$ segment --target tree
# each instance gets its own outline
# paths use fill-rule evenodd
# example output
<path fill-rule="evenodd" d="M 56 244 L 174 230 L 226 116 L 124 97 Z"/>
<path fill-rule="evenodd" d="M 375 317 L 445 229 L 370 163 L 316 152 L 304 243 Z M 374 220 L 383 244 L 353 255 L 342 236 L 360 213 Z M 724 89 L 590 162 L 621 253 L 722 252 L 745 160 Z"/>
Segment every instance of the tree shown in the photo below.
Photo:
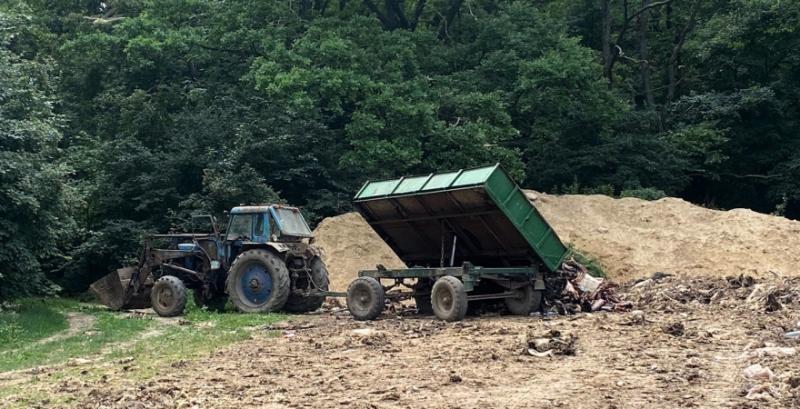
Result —
<path fill-rule="evenodd" d="M 71 224 L 67 204 L 68 193 L 64 183 L 68 170 L 57 162 L 59 155 L 58 144 L 61 137 L 59 117 L 53 112 L 52 75 L 52 61 L 41 61 L 30 47 L 35 40 L 30 32 L 31 18 L 27 15 L 0 8 L 0 240 L 3 244 L 0 248 L 0 299 L 21 295 L 48 293 L 54 289 L 44 275 L 45 263 L 60 256 L 57 243 Z M 30 54 L 32 58 L 25 58 L 23 54 Z"/>

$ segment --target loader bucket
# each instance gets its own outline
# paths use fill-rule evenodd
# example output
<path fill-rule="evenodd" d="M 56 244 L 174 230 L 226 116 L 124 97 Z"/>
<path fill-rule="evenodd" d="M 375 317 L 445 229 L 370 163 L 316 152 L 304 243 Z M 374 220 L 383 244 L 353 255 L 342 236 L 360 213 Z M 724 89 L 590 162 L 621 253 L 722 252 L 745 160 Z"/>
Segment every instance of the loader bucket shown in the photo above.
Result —
<path fill-rule="evenodd" d="M 98 280 L 90 285 L 90 291 L 98 298 L 101 303 L 114 310 L 119 310 L 125 308 L 145 308 L 150 306 L 149 297 L 149 291 L 140 291 L 134 296 L 134 289 L 130 287 L 131 276 L 138 270 L 134 267 L 127 267 L 115 271 Z"/>

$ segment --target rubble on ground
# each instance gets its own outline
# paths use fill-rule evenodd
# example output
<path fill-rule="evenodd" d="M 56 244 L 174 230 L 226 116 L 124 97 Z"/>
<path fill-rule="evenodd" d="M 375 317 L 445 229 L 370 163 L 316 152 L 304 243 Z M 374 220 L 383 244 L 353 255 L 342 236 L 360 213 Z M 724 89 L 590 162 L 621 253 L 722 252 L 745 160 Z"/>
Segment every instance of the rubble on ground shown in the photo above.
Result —
<path fill-rule="evenodd" d="M 581 312 L 614 311 L 623 311 L 630 310 L 634 304 L 625 300 L 619 295 L 619 286 L 609 280 L 592 276 L 586 267 L 572 258 L 563 263 L 557 272 L 548 276 L 546 280 L 545 309 L 554 309 L 560 314 L 573 314 Z"/>
<path fill-rule="evenodd" d="M 529 333 L 525 336 L 523 348 L 523 353 L 529 355 L 537 357 L 552 357 L 556 355 L 575 355 L 576 349 L 575 345 L 577 338 L 574 334 L 568 333 L 564 333 L 558 330 L 552 329 L 540 334 L 533 334 Z"/>

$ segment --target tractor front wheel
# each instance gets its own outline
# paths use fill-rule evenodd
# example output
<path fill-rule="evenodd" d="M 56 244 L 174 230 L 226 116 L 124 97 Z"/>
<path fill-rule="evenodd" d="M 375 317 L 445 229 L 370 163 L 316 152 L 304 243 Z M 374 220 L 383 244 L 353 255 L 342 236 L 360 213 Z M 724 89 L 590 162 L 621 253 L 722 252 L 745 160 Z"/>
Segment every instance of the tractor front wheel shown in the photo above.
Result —
<path fill-rule="evenodd" d="M 228 273 L 227 282 L 227 290 L 232 302 L 240 312 L 250 313 L 274 312 L 284 307 L 290 292 L 290 276 L 284 261 L 273 252 L 263 249 L 253 249 L 241 253 L 234 261 Z"/>
<path fill-rule="evenodd" d="M 166 317 L 172 317 L 182 314 L 186 304 L 187 298 L 187 290 L 184 284 L 178 277 L 167 275 L 158 279 L 154 285 L 150 294 L 152 307 L 159 316 Z"/>

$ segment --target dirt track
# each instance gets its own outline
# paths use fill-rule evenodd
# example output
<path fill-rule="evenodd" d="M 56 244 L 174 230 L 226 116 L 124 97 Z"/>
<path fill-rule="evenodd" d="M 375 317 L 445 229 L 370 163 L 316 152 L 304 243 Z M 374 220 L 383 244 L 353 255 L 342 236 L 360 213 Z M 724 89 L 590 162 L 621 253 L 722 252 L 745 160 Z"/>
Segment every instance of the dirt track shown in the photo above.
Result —
<path fill-rule="evenodd" d="M 47 387 L 50 393 L 68 397 L 71 406 L 88 408 L 229 407 L 495 408 L 561 407 L 572 408 L 800 407 L 800 355 L 759 357 L 763 342 L 792 347 L 781 335 L 800 318 L 795 282 L 776 293 L 784 308 L 767 314 L 761 301 L 744 301 L 757 287 L 738 288 L 722 279 L 690 282 L 667 279 L 638 287 L 628 295 L 644 304 L 644 322 L 640 313 L 590 314 L 544 320 L 536 317 L 482 316 L 451 324 L 424 317 L 389 317 L 367 324 L 331 314 L 299 316 L 287 325 L 255 330 L 253 339 L 229 347 L 201 360 L 174 363 L 150 380 L 130 380 L 125 369 L 116 367 L 97 381 L 69 377 Z M 577 336 L 576 355 L 539 358 L 524 354 L 526 333 L 540 334 L 551 328 Z M 742 370 L 755 362 L 772 368 L 776 378 L 765 384 L 770 396 L 748 401 Z"/>

